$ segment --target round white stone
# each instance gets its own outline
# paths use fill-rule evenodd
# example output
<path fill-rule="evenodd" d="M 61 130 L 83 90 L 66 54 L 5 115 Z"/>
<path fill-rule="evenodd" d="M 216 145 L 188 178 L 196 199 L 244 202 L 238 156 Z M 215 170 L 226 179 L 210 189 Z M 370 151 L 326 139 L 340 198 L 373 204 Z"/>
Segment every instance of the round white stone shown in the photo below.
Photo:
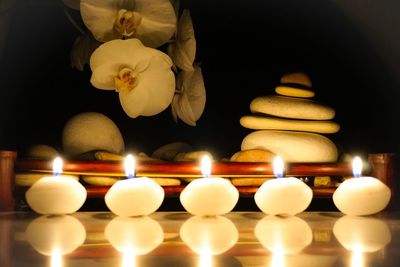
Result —
<path fill-rule="evenodd" d="M 292 216 L 302 212 L 308 207 L 311 202 L 313 195 L 312 190 L 305 183 L 294 177 L 290 177 L 288 178 L 280 178 L 268 180 L 258 189 L 254 196 L 255 204 L 265 213 L 271 215 L 287 215 Z"/>
<path fill-rule="evenodd" d="M 269 130 L 254 131 L 248 135 L 243 139 L 241 147 L 242 150 L 255 149 L 265 149 L 270 151 L 277 155 L 281 156 L 286 162 L 336 162 L 338 154 L 335 144 L 329 139 L 324 136 L 318 134 L 302 132 L 279 131 Z"/>
<path fill-rule="evenodd" d="M 335 111 L 330 107 L 323 105 L 311 100 L 299 98 L 292 97 L 269 95 L 271 96 L 263 96 L 255 98 L 251 103 L 250 108 L 251 112 L 256 113 L 261 113 L 280 117 L 296 119 L 321 120 L 328 120 L 333 119 L 335 115 Z"/>
<path fill-rule="evenodd" d="M 329 134 L 338 132 L 340 128 L 339 124 L 331 121 L 299 120 L 278 118 L 274 117 L 265 116 L 261 116 L 247 115 L 249 116 L 244 116 L 240 119 L 240 123 L 243 127 L 251 129 L 260 130 L 270 129 L 275 130 L 281 130 L 302 131 Z"/>
<path fill-rule="evenodd" d="M 66 154 L 72 156 L 95 150 L 103 150 L 114 153 L 119 154 L 124 151 L 124 141 L 118 128 L 113 121 L 103 114 L 92 112 L 77 114 L 69 120 L 64 127 L 63 132 L 63 149 Z"/>
<path fill-rule="evenodd" d="M 235 186 L 233 186 L 229 180 L 217 177 L 213 178 L 201 178 L 194 180 L 188 184 L 180 194 L 180 201 L 186 211 L 194 215 L 208 216 L 221 215 L 230 212 L 236 204 L 239 198 L 239 193 Z"/>
<path fill-rule="evenodd" d="M 164 189 L 154 181 L 146 177 L 141 177 L 139 178 L 132 178 L 118 181 L 109 189 L 105 196 L 105 202 L 108 208 L 114 213 L 120 216 L 139 216 L 148 215 L 156 211 L 161 205 L 165 197 Z"/>
<path fill-rule="evenodd" d="M 333 200 L 336 207 L 343 213 L 349 215 L 357 215 L 355 216 L 369 215 L 377 213 L 384 209 L 389 203 L 391 196 L 391 192 L 388 186 L 387 186 L 379 180 L 373 177 L 360 177 L 358 178 L 352 178 L 345 181 L 337 188 L 333 195 Z"/>

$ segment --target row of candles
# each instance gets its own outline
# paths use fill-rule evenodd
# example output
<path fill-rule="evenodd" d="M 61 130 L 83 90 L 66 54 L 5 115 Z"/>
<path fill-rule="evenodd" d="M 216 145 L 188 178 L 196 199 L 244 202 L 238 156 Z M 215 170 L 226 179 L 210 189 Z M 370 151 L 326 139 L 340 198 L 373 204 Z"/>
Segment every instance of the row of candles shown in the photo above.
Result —
<path fill-rule="evenodd" d="M 164 189 L 154 181 L 146 177 L 135 177 L 135 158 L 129 154 L 124 162 L 127 179 L 116 182 L 108 191 L 105 196 L 105 203 L 112 212 L 120 216 L 144 216 L 155 212 L 161 205 L 165 196 Z M 62 161 L 59 157 L 53 161 L 53 169 L 54 175 L 41 178 L 26 191 L 26 199 L 30 207 L 39 214 L 70 214 L 76 212 L 85 202 L 87 193 L 84 187 L 72 176 L 62 175 Z M 211 176 L 212 163 L 209 157 L 205 156 L 201 162 L 203 178 L 195 179 L 184 188 L 180 195 L 180 201 L 186 211 L 194 215 L 207 216 L 213 216 L 225 214 L 233 210 L 239 198 L 239 193 L 236 187 L 227 179 Z M 278 155 L 273 162 L 274 172 L 277 179 L 268 180 L 260 186 L 254 196 L 255 203 L 265 214 L 274 215 L 293 216 L 306 210 L 314 196 L 310 187 L 300 180 L 294 177 L 284 177 L 284 163 Z M 361 177 L 362 163 L 361 158 L 357 157 L 353 161 L 353 171 L 355 179 L 347 179 L 335 191 L 333 197 L 334 204 L 342 212 L 349 215 L 369 215 L 374 214 L 384 209 L 390 201 L 391 191 L 384 183 L 373 177 Z"/>
<path fill-rule="evenodd" d="M 29 223 L 25 233 L 28 241 L 36 251 L 43 255 L 52 257 L 54 262 L 60 262 L 61 256 L 70 253 L 83 244 L 86 238 L 86 229 L 78 219 L 67 215 L 61 216 L 43 216 L 35 219 Z M 239 231 L 231 220 L 223 216 L 208 217 L 200 216 L 191 216 L 179 228 L 180 239 L 195 253 L 202 257 L 211 259 L 212 256 L 223 254 L 232 248 L 239 241 Z M 134 260 L 134 256 L 146 255 L 158 247 L 164 240 L 164 231 L 159 222 L 147 216 L 133 217 L 123 217 L 119 216 L 109 221 L 104 230 L 104 236 L 117 251 L 123 254 L 124 258 Z M 268 215 L 259 220 L 254 228 L 254 235 L 261 245 L 274 255 L 280 256 L 298 254 L 311 244 L 313 239 L 313 232 L 307 222 L 297 216 L 281 217 Z M 337 220 L 333 227 L 333 234 L 344 248 L 358 255 L 362 253 L 370 253 L 378 251 L 385 247 L 391 240 L 391 233 L 388 226 L 381 220 L 369 217 L 345 216 Z"/>

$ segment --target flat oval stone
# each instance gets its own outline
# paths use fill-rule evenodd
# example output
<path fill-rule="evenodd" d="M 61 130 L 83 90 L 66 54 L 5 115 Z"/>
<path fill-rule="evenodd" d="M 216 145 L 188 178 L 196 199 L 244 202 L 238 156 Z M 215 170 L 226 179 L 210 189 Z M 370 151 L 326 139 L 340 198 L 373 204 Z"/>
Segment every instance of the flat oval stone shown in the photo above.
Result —
<path fill-rule="evenodd" d="M 29 148 L 27 151 L 27 155 L 25 155 L 29 158 L 42 159 L 53 159 L 59 155 L 58 151 L 54 148 L 50 146 L 42 144 L 38 144 L 30 147 Z"/>
<path fill-rule="evenodd" d="M 249 150 L 245 150 L 237 152 L 233 155 L 232 156 L 230 160 L 236 162 L 272 162 L 276 155 L 273 153 L 269 151 L 262 149 L 253 149 Z"/>
<path fill-rule="evenodd" d="M 320 121 L 310 120 L 312 121 L 300 120 L 286 119 L 273 117 L 263 116 L 250 115 L 246 115 L 240 119 L 240 123 L 243 127 L 251 129 L 260 130 L 272 129 L 277 130 L 285 130 L 300 131 L 320 133 L 329 134 L 338 132 L 340 128 L 339 124 L 335 122 L 329 121 Z"/>
<path fill-rule="evenodd" d="M 289 73 L 282 76 L 280 82 L 283 84 L 291 83 L 292 84 L 298 84 L 309 87 L 312 87 L 312 84 L 310 78 L 306 74 L 298 72 L 294 73 Z"/>
<path fill-rule="evenodd" d="M 242 150 L 253 149 L 266 149 L 282 157 L 287 162 L 336 162 L 338 154 L 335 144 L 329 139 L 319 134 L 300 132 L 266 130 L 261 130 L 250 133 L 243 139 L 241 147 Z"/>
<path fill-rule="evenodd" d="M 292 97 L 307 98 L 311 98 L 315 96 L 315 95 L 314 91 L 309 90 L 300 88 L 296 88 L 291 86 L 286 86 L 280 85 L 282 86 L 278 86 L 275 88 L 275 92 L 280 95 Z"/>
<path fill-rule="evenodd" d="M 250 104 L 250 108 L 251 112 L 256 113 L 261 113 L 269 115 L 287 118 L 295 119 L 318 120 L 328 120 L 333 119 L 335 115 L 335 111 L 330 107 L 323 105 L 311 100 L 307 99 L 297 98 L 282 96 L 277 96 L 271 95 L 269 96 L 263 96 L 255 98 Z"/>

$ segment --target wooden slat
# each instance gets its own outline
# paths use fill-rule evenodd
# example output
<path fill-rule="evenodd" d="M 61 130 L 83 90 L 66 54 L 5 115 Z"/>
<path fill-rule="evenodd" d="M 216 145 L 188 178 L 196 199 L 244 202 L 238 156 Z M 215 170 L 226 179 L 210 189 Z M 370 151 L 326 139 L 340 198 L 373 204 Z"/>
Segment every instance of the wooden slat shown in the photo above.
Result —
<path fill-rule="evenodd" d="M 137 176 L 160 177 L 202 177 L 201 173 L 200 164 L 193 162 L 141 162 L 137 167 Z M 269 163 L 226 162 L 213 162 L 212 172 L 213 176 L 250 178 L 255 177 L 273 177 L 273 166 Z M 286 176 L 327 176 L 331 175 L 342 176 L 348 176 L 352 174 L 352 169 L 351 164 L 345 163 L 292 163 L 286 165 Z M 63 168 L 65 174 L 120 176 L 125 176 L 123 164 L 121 162 L 109 161 L 65 161 Z M 52 162 L 48 161 L 30 160 L 21 160 L 16 162 L 16 172 L 41 172 L 52 173 Z"/>

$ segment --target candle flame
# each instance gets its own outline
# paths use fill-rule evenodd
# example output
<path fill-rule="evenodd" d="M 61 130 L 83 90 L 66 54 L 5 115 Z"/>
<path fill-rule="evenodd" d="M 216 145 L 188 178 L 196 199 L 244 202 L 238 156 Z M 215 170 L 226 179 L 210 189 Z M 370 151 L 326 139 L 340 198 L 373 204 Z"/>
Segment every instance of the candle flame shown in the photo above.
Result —
<path fill-rule="evenodd" d="M 352 164 L 353 169 L 353 173 L 354 177 L 360 177 L 362 173 L 362 162 L 361 158 L 357 156 L 357 157 L 354 158 Z"/>
<path fill-rule="evenodd" d="M 284 163 L 281 157 L 280 156 L 276 156 L 273 162 L 273 168 L 274 174 L 277 178 L 281 178 L 283 177 L 284 167 Z"/>
<path fill-rule="evenodd" d="M 125 173 L 128 178 L 132 178 L 135 177 L 136 166 L 136 162 L 134 157 L 133 156 L 129 154 L 125 159 L 124 162 Z"/>
<path fill-rule="evenodd" d="M 61 158 L 60 157 L 56 157 L 53 161 L 53 175 L 56 176 L 62 173 L 63 171 L 63 162 Z"/>
<path fill-rule="evenodd" d="M 211 160 L 209 156 L 206 155 L 202 157 L 201 164 L 201 171 L 203 176 L 205 177 L 209 177 L 211 174 Z"/>

